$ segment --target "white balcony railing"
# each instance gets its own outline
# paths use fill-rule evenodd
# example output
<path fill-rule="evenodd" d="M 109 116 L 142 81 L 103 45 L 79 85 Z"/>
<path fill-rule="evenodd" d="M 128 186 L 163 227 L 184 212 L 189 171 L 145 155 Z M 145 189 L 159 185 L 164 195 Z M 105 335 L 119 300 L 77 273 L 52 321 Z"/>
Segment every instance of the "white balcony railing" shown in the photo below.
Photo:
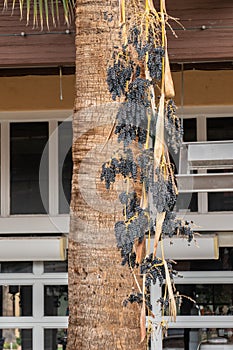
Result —
<path fill-rule="evenodd" d="M 218 141 L 216 142 L 203 142 L 183 143 L 180 152 L 180 156 L 179 173 L 177 177 L 179 190 L 180 193 L 195 192 L 229 192 L 233 191 L 233 141 Z M 206 173 L 210 168 L 214 173 Z M 223 168 L 227 172 L 222 172 Z"/>

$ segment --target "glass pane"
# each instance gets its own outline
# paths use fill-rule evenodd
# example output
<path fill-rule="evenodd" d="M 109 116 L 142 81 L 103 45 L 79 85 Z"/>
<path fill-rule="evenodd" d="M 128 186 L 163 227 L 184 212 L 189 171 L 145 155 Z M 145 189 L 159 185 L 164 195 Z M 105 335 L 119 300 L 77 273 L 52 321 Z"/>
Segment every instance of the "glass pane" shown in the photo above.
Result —
<path fill-rule="evenodd" d="M 64 272 L 68 272 L 68 261 L 47 261 L 45 262 L 44 263 L 44 273 L 51 273 L 56 272 L 56 273 L 60 272 L 60 273 Z"/>
<path fill-rule="evenodd" d="M 183 127 L 184 131 L 183 140 L 185 142 L 193 142 L 197 141 L 197 133 L 196 118 L 193 118 L 189 119 L 183 119 Z"/>
<path fill-rule="evenodd" d="M 208 210 L 209 212 L 216 211 L 233 211 L 233 192 L 215 192 L 213 193 L 208 193 Z"/>
<path fill-rule="evenodd" d="M 44 338 L 45 350 L 64 350 L 66 349 L 67 339 L 67 329 L 45 329 L 44 332 Z"/>
<path fill-rule="evenodd" d="M 0 316 L 32 316 L 32 286 L 5 285 L 0 287 Z"/>
<path fill-rule="evenodd" d="M 0 262 L 0 272 L 3 273 L 32 273 L 33 271 L 33 266 L 32 262 Z"/>
<path fill-rule="evenodd" d="M 187 284 L 185 285 L 177 285 L 177 291 L 179 291 L 179 294 L 183 295 L 181 304 L 178 309 L 178 314 L 181 315 L 232 315 L 233 313 L 232 299 L 233 295 L 233 284 L 217 284 L 213 285 L 205 284 Z"/>
<path fill-rule="evenodd" d="M 220 118 L 207 118 L 207 141 L 231 140 L 233 140 L 233 117 L 224 117 Z"/>
<path fill-rule="evenodd" d="M 67 316 L 68 314 L 68 286 L 66 285 L 48 285 L 44 286 L 44 315 L 47 316 Z"/>
<path fill-rule="evenodd" d="M 10 191 L 11 201 L 10 208 L 11 214 L 44 214 L 47 212 L 48 204 L 48 147 L 45 148 L 46 145 L 48 140 L 48 122 L 31 122 L 29 123 L 12 123 L 10 126 Z M 44 148 L 45 152 L 43 156 L 45 160 L 43 163 L 44 165 L 43 174 L 39 180 L 40 163 Z M 43 203 L 41 197 L 41 188 L 43 188 Z"/>
<path fill-rule="evenodd" d="M 185 330 L 183 329 L 168 329 L 167 335 L 163 340 L 163 349 L 184 349 L 184 336 Z M 189 348 L 187 347 L 186 347 L 187 349 Z"/>
<path fill-rule="evenodd" d="M 73 164 L 72 163 L 72 122 L 64 122 L 59 124 L 58 132 L 59 142 L 59 213 L 69 213 L 69 207 L 71 196 L 71 190 L 72 168 Z"/>
<path fill-rule="evenodd" d="M 163 350 L 176 350 L 180 349 L 184 350 L 204 350 L 217 349 L 232 349 L 232 343 L 233 339 L 232 334 L 232 329 L 210 328 L 194 329 L 190 329 L 187 328 L 183 329 L 168 329 L 167 336 L 163 340 Z"/>
<path fill-rule="evenodd" d="M 212 193 L 208 193 L 208 211 L 233 211 L 233 192 L 214 192 Z M 207 173 L 229 173 L 233 172 L 233 170 L 231 169 L 209 169 L 208 168 Z"/>
<path fill-rule="evenodd" d="M 179 211 L 186 211 L 197 212 L 198 210 L 198 200 L 197 193 L 180 193 L 178 196 L 176 206 L 176 210 Z"/>
<path fill-rule="evenodd" d="M 32 329 L 21 329 L 15 328 L 17 329 L 0 329 L 0 350 L 3 349 L 7 349 L 26 350 L 32 350 Z"/>

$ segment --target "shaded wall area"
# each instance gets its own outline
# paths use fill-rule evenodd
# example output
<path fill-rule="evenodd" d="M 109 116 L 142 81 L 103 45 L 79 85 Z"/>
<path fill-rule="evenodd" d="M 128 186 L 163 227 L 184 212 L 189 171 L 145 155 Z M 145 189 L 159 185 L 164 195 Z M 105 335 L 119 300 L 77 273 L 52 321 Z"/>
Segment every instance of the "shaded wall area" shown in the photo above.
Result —
<path fill-rule="evenodd" d="M 0 77 L 0 94 L 1 100 L 0 107 L 0 111 L 44 110 L 61 109 L 72 109 L 74 101 L 75 79 L 75 75 L 65 75 L 60 79 L 59 74 L 51 76 L 34 76 L 12 77 Z M 185 106 L 221 105 L 233 105 L 232 90 L 233 70 L 211 71 L 206 71 L 190 70 L 192 71 L 174 72 L 173 75 L 176 93 L 176 104 L 181 106 L 181 101 L 182 83 L 183 85 L 183 98 Z M 62 101 L 60 98 L 60 90 L 62 85 Z"/>

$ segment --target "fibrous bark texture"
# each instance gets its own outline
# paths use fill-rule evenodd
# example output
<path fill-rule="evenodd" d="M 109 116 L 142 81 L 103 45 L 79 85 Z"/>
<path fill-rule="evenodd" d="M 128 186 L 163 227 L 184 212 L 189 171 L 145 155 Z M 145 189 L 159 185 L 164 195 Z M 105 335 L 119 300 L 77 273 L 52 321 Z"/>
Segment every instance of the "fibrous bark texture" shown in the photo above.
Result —
<path fill-rule="evenodd" d="M 113 47 L 118 41 L 118 0 L 78 0 L 76 18 L 76 91 L 75 110 L 73 122 L 74 137 L 73 142 L 73 157 L 74 165 L 72 185 L 71 220 L 69 243 L 69 320 L 68 343 L 67 350 L 113 350 L 117 349 L 138 350 L 147 348 L 145 343 L 140 344 L 139 318 L 140 311 L 137 305 L 130 305 L 123 308 L 122 302 L 135 287 L 134 279 L 128 267 L 122 266 L 120 254 L 116 247 L 114 232 L 114 224 L 121 214 L 122 209 L 118 202 L 118 196 L 122 183 L 115 184 L 114 191 L 108 192 L 100 181 L 100 175 L 102 163 L 110 158 L 113 152 L 119 145 L 114 138 L 105 143 L 111 130 L 118 107 L 118 103 L 112 102 L 106 86 L 106 69 Z"/>

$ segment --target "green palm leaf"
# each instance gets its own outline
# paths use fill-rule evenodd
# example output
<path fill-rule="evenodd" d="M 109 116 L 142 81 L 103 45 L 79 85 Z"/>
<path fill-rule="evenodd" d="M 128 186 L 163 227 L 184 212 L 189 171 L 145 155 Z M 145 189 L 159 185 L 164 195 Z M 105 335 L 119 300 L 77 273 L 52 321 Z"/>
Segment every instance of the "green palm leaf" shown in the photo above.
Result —
<path fill-rule="evenodd" d="M 64 20 L 65 24 L 69 27 L 74 16 L 75 0 L 49 0 L 32 0 L 4 0 L 4 9 L 11 7 L 13 13 L 15 8 L 17 4 L 19 5 L 20 15 L 21 20 L 25 11 L 26 13 L 26 17 L 27 25 L 29 24 L 30 18 L 33 18 L 33 27 L 38 27 L 39 24 L 42 30 L 45 22 L 48 30 L 51 23 L 55 27 L 59 22 L 59 11 L 61 8 L 63 12 Z"/>

